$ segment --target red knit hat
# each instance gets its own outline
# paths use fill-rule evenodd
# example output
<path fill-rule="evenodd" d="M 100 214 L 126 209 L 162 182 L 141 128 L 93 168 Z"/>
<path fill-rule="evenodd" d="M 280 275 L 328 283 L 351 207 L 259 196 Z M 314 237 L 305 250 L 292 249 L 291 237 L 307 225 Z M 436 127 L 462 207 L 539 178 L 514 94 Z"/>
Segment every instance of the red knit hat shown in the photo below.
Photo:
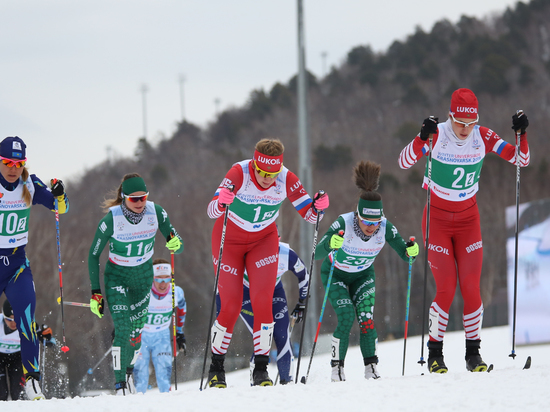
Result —
<path fill-rule="evenodd" d="M 452 95 L 451 99 L 450 112 L 454 117 L 459 118 L 478 118 L 478 101 L 475 95 L 471 90 L 464 88 L 460 88 L 455 91 Z"/>

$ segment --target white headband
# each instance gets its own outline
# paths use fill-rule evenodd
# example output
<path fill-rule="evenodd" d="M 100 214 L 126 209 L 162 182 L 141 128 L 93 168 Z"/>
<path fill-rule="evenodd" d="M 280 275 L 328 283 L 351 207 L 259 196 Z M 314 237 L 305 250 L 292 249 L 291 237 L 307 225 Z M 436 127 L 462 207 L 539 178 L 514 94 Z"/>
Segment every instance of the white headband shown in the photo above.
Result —
<path fill-rule="evenodd" d="M 157 264 L 153 266 L 154 270 L 154 276 L 169 275 L 170 277 L 171 273 L 171 266 L 170 264 L 160 263 L 162 264 Z"/>

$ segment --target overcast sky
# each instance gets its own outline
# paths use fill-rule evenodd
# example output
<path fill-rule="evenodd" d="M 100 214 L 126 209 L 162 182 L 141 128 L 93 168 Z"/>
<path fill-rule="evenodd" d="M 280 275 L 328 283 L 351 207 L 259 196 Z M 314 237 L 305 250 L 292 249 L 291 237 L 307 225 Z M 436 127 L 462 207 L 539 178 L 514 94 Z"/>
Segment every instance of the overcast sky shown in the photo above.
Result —
<path fill-rule="evenodd" d="M 120 156 L 130 156 L 135 150 L 137 139 L 145 134 L 152 143 L 173 133 L 183 114 L 187 120 L 204 127 L 215 118 L 216 111 L 245 104 L 251 90 L 261 88 L 269 90 L 275 82 L 287 82 L 297 71 L 297 0 L 0 0 L 0 137 L 19 135 L 27 144 L 30 170 L 46 181 L 53 177 L 69 180 L 106 158 L 108 150 Z M 445 18 L 454 23 L 464 14 L 480 18 L 504 11 L 506 7 L 515 5 L 517 0 L 425 0 L 421 1 L 399 0 L 304 0 L 307 68 L 319 77 L 333 65 L 339 65 L 352 47 L 369 44 L 375 51 L 385 51 L 394 40 L 403 40 L 419 26 L 429 32 L 435 22 Z M 146 99 L 145 124 L 143 113 L 143 95 Z M 148 88 L 146 94 L 141 91 L 144 84 Z"/>

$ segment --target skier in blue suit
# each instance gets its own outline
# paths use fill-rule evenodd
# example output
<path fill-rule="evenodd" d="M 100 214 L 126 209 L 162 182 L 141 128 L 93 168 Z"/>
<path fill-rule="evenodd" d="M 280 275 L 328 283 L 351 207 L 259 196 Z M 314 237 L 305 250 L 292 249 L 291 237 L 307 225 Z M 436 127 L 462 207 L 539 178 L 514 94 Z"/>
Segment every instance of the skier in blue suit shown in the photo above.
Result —
<path fill-rule="evenodd" d="M 152 359 L 155 371 L 157 385 L 160 392 L 169 392 L 171 380 L 173 355 L 171 329 L 172 307 L 171 266 L 165 259 L 156 259 L 153 263 L 154 277 L 146 322 L 141 336 L 142 342 L 140 351 L 134 367 L 133 376 L 135 383 L 135 388 L 137 392 L 145 393 L 148 387 L 149 377 L 149 364 Z M 175 286 L 176 315 L 176 336 L 178 351 L 186 352 L 186 341 L 183 330 L 187 309 L 184 293 L 181 287 Z"/>

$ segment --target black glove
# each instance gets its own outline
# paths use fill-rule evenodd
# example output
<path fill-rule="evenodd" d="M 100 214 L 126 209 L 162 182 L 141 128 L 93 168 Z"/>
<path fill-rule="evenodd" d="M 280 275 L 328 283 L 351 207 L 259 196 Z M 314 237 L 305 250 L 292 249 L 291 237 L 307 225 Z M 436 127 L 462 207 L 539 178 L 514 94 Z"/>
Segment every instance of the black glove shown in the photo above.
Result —
<path fill-rule="evenodd" d="M 52 330 L 47 325 L 43 324 L 38 331 L 39 336 L 40 340 L 44 339 L 48 340 L 51 339 L 52 335 Z"/>
<path fill-rule="evenodd" d="M 177 333 L 176 336 L 176 340 L 179 351 L 183 351 L 185 355 L 186 351 L 186 340 L 184 334 L 185 333 Z"/>
<path fill-rule="evenodd" d="M 295 323 L 300 323 L 303 319 L 305 307 L 305 302 L 301 300 L 299 300 L 294 309 L 291 315 L 291 316 L 295 318 Z"/>
<path fill-rule="evenodd" d="M 65 191 L 65 189 L 64 185 L 62 181 L 58 179 L 52 179 L 51 182 L 51 190 L 52 194 L 56 197 L 64 195 Z"/>
<path fill-rule="evenodd" d="M 426 141 L 429 137 L 430 134 L 437 134 L 438 132 L 438 117 L 431 116 L 425 119 L 424 120 L 421 129 L 420 133 L 420 137 L 422 141 Z"/>
<path fill-rule="evenodd" d="M 524 134 L 529 124 L 529 123 L 528 119 L 526 115 L 522 110 L 518 110 L 513 116 L 512 118 L 513 120 L 513 124 L 512 129 L 516 132 L 521 130 L 521 134 Z"/>
<path fill-rule="evenodd" d="M 52 330 L 51 328 L 44 324 L 43 324 L 37 332 L 40 341 L 44 341 L 47 347 L 51 347 L 55 346 L 56 340 L 52 336 Z"/>

